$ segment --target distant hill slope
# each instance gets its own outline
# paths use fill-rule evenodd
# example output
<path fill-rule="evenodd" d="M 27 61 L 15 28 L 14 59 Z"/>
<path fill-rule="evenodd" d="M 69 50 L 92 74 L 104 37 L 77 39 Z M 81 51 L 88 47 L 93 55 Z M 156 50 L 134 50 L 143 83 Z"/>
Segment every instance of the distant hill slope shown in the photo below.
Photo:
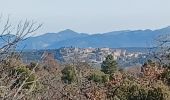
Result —
<path fill-rule="evenodd" d="M 97 34 L 91 35 L 83 33 L 78 33 L 73 31 L 69 29 L 62 31 L 58 33 L 48 33 L 35 37 L 31 37 L 19 44 L 19 49 L 25 46 L 25 49 L 54 49 L 67 46 L 82 47 L 96 47 L 94 48 L 101 47 L 119 48 L 122 47 L 146 47 L 151 46 L 148 44 L 150 44 L 160 35 L 166 34 L 170 34 L 170 27 L 168 27 L 164 28 L 155 30 L 137 30 L 133 31 L 129 30 L 121 31 L 115 31 L 101 34 Z"/>

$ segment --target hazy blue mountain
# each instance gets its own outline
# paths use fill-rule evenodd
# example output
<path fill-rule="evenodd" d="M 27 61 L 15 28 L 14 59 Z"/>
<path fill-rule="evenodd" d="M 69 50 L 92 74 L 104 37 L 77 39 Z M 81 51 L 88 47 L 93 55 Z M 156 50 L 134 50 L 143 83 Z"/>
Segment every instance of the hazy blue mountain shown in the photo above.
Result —
<path fill-rule="evenodd" d="M 106 33 L 90 35 L 81 33 L 78 33 L 69 29 L 62 31 L 58 33 L 48 33 L 35 37 L 31 37 L 19 44 L 19 48 L 23 47 L 25 44 L 25 49 L 53 49 L 63 47 L 67 47 L 71 46 L 78 47 L 108 47 L 112 48 L 129 47 L 147 47 L 152 46 L 149 44 L 152 44 L 156 38 L 160 35 L 166 34 L 170 34 L 170 27 L 168 27 L 164 28 L 155 30 L 138 30 L 130 31 L 132 30 L 116 31 Z"/>
<path fill-rule="evenodd" d="M 74 38 L 79 37 L 83 37 L 88 36 L 87 34 L 83 34 L 83 33 L 80 34 L 69 29 L 62 31 L 58 33 L 48 33 L 35 37 L 31 37 L 27 39 L 19 44 L 19 48 L 23 48 L 24 47 L 26 49 L 48 49 L 49 46 L 56 42 L 58 42 Z"/>

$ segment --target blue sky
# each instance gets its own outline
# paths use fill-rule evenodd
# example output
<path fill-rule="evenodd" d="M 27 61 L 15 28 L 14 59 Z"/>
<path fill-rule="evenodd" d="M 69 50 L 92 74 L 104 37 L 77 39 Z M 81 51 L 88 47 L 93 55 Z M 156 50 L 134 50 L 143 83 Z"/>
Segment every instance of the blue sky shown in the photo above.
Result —
<path fill-rule="evenodd" d="M 9 15 L 13 17 L 12 20 L 26 19 L 33 19 L 39 22 L 44 24 L 39 33 L 40 34 L 48 32 L 57 32 L 66 29 L 70 29 L 74 30 L 78 32 L 97 33 L 120 30 L 133 29 L 131 30 L 140 29 L 153 29 L 165 27 L 170 25 L 170 0 L 0 0 L 0 12 L 4 15 Z"/>

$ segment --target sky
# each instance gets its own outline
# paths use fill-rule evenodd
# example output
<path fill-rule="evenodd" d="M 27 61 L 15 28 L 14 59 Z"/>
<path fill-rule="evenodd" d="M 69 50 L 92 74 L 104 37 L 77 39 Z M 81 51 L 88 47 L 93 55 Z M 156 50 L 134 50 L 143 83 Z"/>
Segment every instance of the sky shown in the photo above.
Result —
<path fill-rule="evenodd" d="M 38 31 L 38 34 L 41 34 L 49 32 L 58 32 L 67 29 L 71 29 L 77 32 L 89 33 L 90 34 L 107 32 L 114 31 L 123 30 L 152 29 L 156 29 L 165 27 L 170 25 L 170 0 L 0 0 L 0 12 L 5 16 L 10 15 L 12 18 L 12 20 L 19 20 L 28 19 L 38 21 L 39 23 L 43 23 L 43 27 Z"/>

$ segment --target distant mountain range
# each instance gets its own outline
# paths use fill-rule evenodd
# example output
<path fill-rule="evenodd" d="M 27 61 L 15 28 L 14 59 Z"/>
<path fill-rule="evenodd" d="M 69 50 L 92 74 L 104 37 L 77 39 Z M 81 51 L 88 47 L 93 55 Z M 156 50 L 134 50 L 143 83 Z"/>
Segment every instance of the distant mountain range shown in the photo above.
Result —
<path fill-rule="evenodd" d="M 114 31 L 110 32 L 90 35 L 87 33 L 79 33 L 69 29 L 62 31 L 58 33 L 47 33 L 39 36 L 33 37 L 31 37 L 20 43 L 19 42 L 18 48 L 20 49 L 24 47 L 26 47 L 23 49 L 56 49 L 62 47 L 70 47 L 70 46 L 83 48 L 88 47 L 92 47 L 96 48 L 103 47 L 115 48 L 128 47 L 148 47 L 152 46 L 150 44 L 160 35 L 166 34 L 170 34 L 170 26 L 165 28 L 154 30 L 148 30 L 150 29 L 144 30 L 138 30 L 130 31 L 132 30 Z"/>

